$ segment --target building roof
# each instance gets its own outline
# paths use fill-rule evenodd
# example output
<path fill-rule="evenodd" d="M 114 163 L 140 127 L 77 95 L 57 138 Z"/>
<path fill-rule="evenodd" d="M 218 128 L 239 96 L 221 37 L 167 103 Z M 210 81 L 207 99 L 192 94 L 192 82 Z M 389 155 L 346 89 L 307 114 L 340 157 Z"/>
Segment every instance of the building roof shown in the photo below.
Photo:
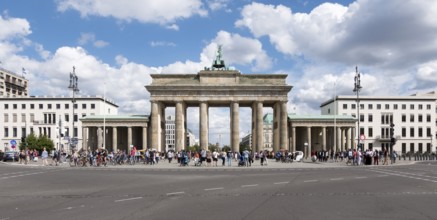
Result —
<path fill-rule="evenodd" d="M 293 121 L 294 120 L 308 120 L 327 121 L 331 121 L 335 119 L 338 120 L 356 120 L 355 118 L 349 115 L 304 115 L 288 114 L 288 116 L 289 120 Z"/>
<path fill-rule="evenodd" d="M 437 97 L 433 96 L 359 96 L 359 100 L 362 101 L 435 101 Z M 337 101 L 351 100 L 354 101 L 357 99 L 357 96 L 349 95 L 350 96 L 346 96 L 340 95 L 342 96 L 336 96 L 335 99 Z M 323 102 L 319 107 L 323 107 L 334 102 L 334 98 L 333 98 Z"/>
<path fill-rule="evenodd" d="M 149 119 L 149 115 L 88 115 L 83 118 L 79 119 L 82 121 L 86 121 L 101 120 L 105 119 L 106 120 L 110 120 L 114 121 L 119 120 L 147 120 Z"/>
<path fill-rule="evenodd" d="M 51 101 L 55 100 L 70 101 L 72 100 L 72 97 L 60 96 L 31 96 L 29 97 L 0 97 L 0 101 L 45 101 L 43 100 Z M 76 96 L 75 99 L 76 101 L 91 100 L 99 100 L 103 101 L 104 100 L 102 96 Z M 120 107 L 111 100 L 105 99 L 106 103 L 114 106 L 115 107 Z"/>

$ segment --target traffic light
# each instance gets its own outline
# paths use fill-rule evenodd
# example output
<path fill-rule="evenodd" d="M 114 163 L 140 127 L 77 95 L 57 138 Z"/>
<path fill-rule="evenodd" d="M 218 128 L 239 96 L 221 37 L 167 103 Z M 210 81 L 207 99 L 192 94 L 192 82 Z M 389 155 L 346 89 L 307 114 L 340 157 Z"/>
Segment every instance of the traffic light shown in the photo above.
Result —
<path fill-rule="evenodd" d="M 390 125 L 390 138 L 393 138 L 394 136 L 394 126 L 395 126 L 392 122 Z"/>
<path fill-rule="evenodd" d="M 396 142 L 396 140 L 393 136 L 391 139 L 391 143 L 393 146 Z"/>

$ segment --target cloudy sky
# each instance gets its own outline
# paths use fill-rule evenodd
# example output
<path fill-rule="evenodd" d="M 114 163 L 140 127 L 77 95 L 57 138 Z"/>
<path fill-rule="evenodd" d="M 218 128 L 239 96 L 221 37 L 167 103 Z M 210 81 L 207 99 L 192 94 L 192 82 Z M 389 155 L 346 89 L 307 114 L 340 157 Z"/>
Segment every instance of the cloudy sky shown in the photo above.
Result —
<path fill-rule="evenodd" d="M 79 79 L 80 95 L 103 95 L 103 81 L 107 86 L 107 97 L 119 105 L 119 114 L 150 114 L 149 94 L 144 86 L 151 83 L 150 73 L 196 73 L 206 66 L 210 66 L 218 44 L 223 45 L 223 52 L 226 63 L 244 73 L 288 74 L 287 82 L 294 87 L 289 94 L 288 113 L 309 114 L 320 114 L 319 105 L 335 95 L 352 95 L 356 65 L 362 74 L 362 95 L 408 95 L 418 92 L 428 92 L 437 89 L 437 1 L 389 0 L 336 0 L 328 2 L 303 0 L 240 1 L 224 0 L 131 0 L 127 1 L 113 0 L 1 0 L 0 5 L 0 67 L 19 73 L 26 69 L 31 95 L 72 95 L 68 89 L 69 75 L 74 65 Z M 229 143 L 229 109 L 211 108 L 210 113 L 210 142 Z M 242 108 L 240 112 L 240 125 L 241 137 L 250 131 L 250 110 Z M 189 108 L 188 126 L 197 136 L 198 130 L 198 108 Z M 174 109 L 168 109 L 166 114 L 173 114 Z"/>

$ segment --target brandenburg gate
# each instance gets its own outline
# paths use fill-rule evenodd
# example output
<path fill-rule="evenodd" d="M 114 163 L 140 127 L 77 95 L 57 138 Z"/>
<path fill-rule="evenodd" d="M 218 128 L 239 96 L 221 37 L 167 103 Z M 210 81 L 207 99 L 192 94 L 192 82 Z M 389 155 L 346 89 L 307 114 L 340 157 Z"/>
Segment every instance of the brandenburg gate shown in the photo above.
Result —
<path fill-rule="evenodd" d="M 200 148 L 208 149 L 209 107 L 230 107 L 230 120 L 231 148 L 234 152 L 239 150 L 240 135 L 239 122 L 239 107 L 250 107 L 252 111 L 252 150 L 258 151 L 263 149 L 263 107 L 272 107 L 274 116 L 273 133 L 273 147 L 275 151 L 281 148 L 288 149 L 288 128 L 287 124 L 288 118 L 287 106 L 288 94 L 292 87 L 286 84 L 286 74 L 243 74 L 238 71 L 228 69 L 221 58 L 220 47 L 218 54 L 211 68 L 206 68 L 196 74 L 151 74 L 152 81 L 150 85 L 145 86 L 150 93 L 151 108 L 150 127 L 150 147 L 155 148 L 159 151 L 163 151 L 165 144 L 165 107 L 175 107 L 175 151 L 183 150 L 186 146 L 187 116 L 186 111 L 188 107 L 199 107 L 199 120 Z"/>

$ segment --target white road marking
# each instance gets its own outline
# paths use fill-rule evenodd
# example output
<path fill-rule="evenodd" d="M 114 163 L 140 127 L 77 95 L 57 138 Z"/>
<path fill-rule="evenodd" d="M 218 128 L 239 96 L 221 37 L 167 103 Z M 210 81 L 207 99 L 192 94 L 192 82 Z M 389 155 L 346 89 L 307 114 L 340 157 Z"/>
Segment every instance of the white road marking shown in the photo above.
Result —
<path fill-rule="evenodd" d="M 306 183 L 311 182 L 318 182 L 318 180 L 305 180 L 304 182 Z"/>
<path fill-rule="evenodd" d="M 250 185 L 244 185 L 240 186 L 244 188 L 245 187 L 254 187 L 259 185 L 257 184 L 252 184 Z"/>
<path fill-rule="evenodd" d="M 332 178 L 329 180 L 333 181 L 344 180 L 344 178 Z"/>
<path fill-rule="evenodd" d="M 134 197 L 132 198 L 123 199 L 119 200 L 115 200 L 114 202 L 120 202 L 134 200 L 142 199 L 144 197 Z"/>
<path fill-rule="evenodd" d="M 369 178 L 364 176 L 362 177 L 354 177 L 357 179 L 362 179 Z"/>
<path fill-rule="evenodd" d="M 218 190 L 225 189 L 222 187 L 217 187 L 219 188 L 214 188 L 204 189 L 204 191 L 209 191 Z"/>
<path fill-rule="evenodd" d="M 173 193 L 168 193 L 165 195 L 169 196 L 174 195 L 183 194 L 186 192 L 171 192 Z"/>
<path fill-rule="evenodd" d="M 290 182 L 275 182 L 277 183 L 273 183 L 277 185 L 282 184 L 288 184 Z"/>

